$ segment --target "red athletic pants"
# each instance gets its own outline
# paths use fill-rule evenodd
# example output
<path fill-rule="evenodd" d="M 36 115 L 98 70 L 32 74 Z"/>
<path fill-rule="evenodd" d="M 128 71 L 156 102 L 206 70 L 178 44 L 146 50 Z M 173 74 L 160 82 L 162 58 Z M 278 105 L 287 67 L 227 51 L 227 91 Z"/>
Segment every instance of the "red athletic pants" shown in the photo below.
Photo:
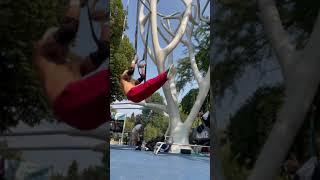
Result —
<path fill-rule="evenodd" d="M 127 93 L 127 96 L 128 100 L 135 102 L 140 102 L 149 97 L 156 91 L 164 85 L 164 84 L 167 80 L 167 72 L 165 71 L 157 76 L 157 77 L 150 79 L 144 83 L 134 87 Z"/>
<path fill-rule="evenodd" d="M 57 117 L 69 125 L 75 128 L 82 130 L 87 130 L 94 129 L 98 127 L 109 120 L 110 116 L 110 106 L 109 97 L 110 89 L 109 84 L 110 74 L 108 70 L 103 70 L 93 75 L 78 81 L 70 83 L 64 90 L 56 99 L 53 106 L 54 112 Z"/>

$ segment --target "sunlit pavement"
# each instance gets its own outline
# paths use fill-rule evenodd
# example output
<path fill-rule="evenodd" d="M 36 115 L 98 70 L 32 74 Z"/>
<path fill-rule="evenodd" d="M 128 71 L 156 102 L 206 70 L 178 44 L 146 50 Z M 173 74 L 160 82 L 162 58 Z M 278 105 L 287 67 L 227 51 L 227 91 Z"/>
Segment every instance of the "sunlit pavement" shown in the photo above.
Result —
<path fill-rule="evenodd" d="M 186 155 L 178 155 L 166 154 L 154 155 L 153 152 L 148 151 L 135 151 L 131 149 L 115 149 L 111 148 L 110 153 L 110 159 L 111 157 L 110 165 L 111 167 L 110 172 L 111 174 L 110 179 L 113 180 L 209 180 L 210 172 L 209 168 L 210 166 L 210 157 L 201 157 Z"/>

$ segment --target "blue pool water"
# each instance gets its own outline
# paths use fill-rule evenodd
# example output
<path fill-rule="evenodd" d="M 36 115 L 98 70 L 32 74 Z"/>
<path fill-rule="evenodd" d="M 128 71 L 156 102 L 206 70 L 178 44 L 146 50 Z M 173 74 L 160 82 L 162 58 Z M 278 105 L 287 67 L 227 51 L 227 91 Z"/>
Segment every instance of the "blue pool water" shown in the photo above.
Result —
<path fill-rule="evenodd" d="M 113 180 L 209 180 L 210 174 L 210 157 L 199 157 L 187 155 L 180 155 L 164 154 L 154 155 L 153 152 L 141 151 L 135 151 L 131 149 L 116 149 L 110 148 L 110 179 Z"/>

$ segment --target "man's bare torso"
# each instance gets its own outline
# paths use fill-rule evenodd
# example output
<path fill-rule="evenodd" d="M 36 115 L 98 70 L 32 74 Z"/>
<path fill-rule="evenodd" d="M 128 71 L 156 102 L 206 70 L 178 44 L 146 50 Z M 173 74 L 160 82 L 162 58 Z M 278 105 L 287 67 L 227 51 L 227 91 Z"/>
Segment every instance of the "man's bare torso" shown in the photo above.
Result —
<path fill-rule="evenodd" d="M 132 78 L 133 77 L 127 75 L 127 69 L 121 76 L 120 80 L 122 88 L 125 94 L 127 94 L 132 88 L 136 86 L 136 80 Z"/>
<path fill-rule="evenodd" d="M 36 66 L 44 88 L 45 92 L 47 95 L 51 104 L 53 104 L 55 99 L 59 96 L 68 84 L 74 81 L 81 79 L 81 77 L 79 67 L 76 63 L 73 63 L 57 64 L 53 62 L 48 61 L 45 57 L 41 56 L 39 56 L 34 59 L 34 63 Z"/>

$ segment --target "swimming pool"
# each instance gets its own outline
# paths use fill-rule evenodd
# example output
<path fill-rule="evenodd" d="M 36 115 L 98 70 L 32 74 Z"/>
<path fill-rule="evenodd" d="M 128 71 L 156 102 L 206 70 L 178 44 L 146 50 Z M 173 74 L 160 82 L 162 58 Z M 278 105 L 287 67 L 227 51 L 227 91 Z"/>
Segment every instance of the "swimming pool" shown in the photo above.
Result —
<path fill-rule="evenodd" d="M 188 155 L 184 155 L 164 154 L 154 155 L 153 152 L 147 151 L 135 151 L 131 149 L 118 149 L 110 148 L 110 180 L 209 180 L 210 176 L 210 157 L 199 157 Z"/>

